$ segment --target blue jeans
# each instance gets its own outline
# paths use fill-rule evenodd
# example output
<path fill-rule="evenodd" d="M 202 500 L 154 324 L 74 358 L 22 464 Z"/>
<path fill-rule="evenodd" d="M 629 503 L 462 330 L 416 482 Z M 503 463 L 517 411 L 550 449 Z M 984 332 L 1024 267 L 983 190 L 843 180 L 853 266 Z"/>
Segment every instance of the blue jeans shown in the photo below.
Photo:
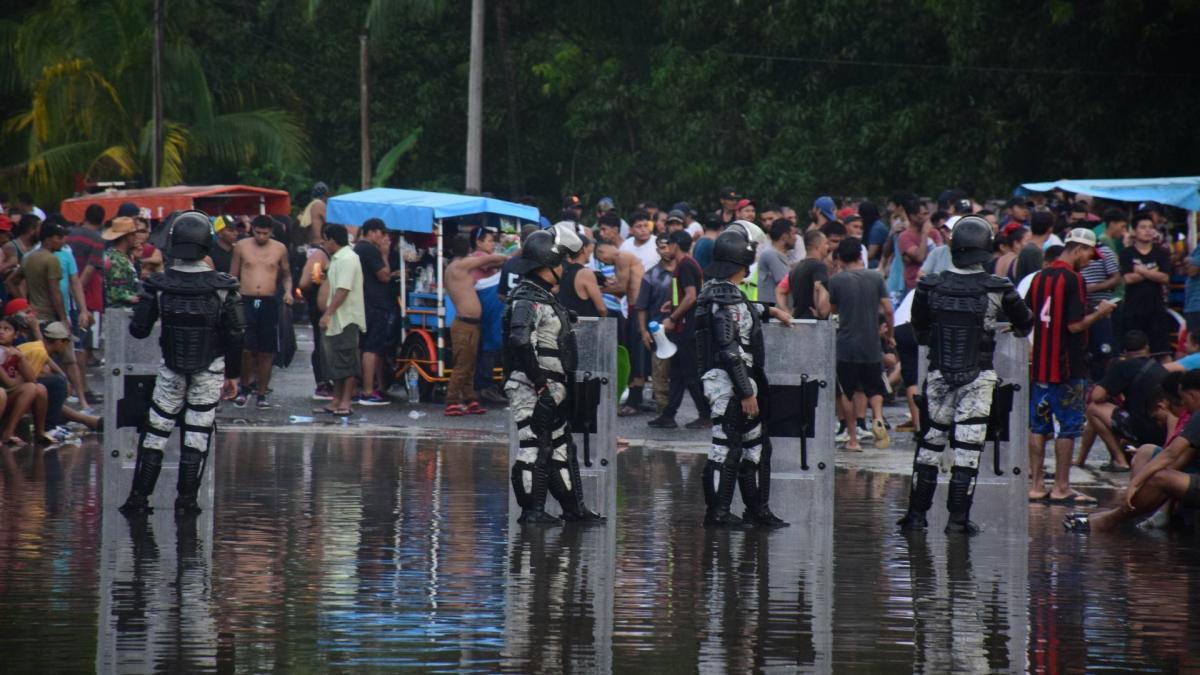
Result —
<path fill-rule="evenodd" d="M 46 420 L 47 430 L 63 424 L 62 409 L 67 397 L 68 385 L 66 378 L 60 375 L 53 374 L 39 377 L 37 383 L 46 387 L 48 395 L 48 402 Z"/>

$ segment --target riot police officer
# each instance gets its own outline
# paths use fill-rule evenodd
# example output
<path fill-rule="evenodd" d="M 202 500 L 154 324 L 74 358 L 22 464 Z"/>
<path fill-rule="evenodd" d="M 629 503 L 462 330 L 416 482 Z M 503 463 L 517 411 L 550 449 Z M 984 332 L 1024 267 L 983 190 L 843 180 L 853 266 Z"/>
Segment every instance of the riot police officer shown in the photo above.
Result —
<path fill-rule="evenodd" d="M 769 504 L 771 469 L 771 443 L 763 428 L 767 388 L 764 370 L 764 345 L 761 322 L 771 315 L 789 324 L 791 316 L 779 309 L 751 302 L 739 287 L 755 260 L 756 244 L 747 238 L 745 230 L 731 227 L 716 238 L 713 249 L 713 261 L 704 271 L 706 280 L 697 298 L 696 337 L 704 391 L 713 412 L 712 438 L 709 457 L 703 472 L 706 525 L 724 527 L 747 525 L 778 527 L 789 525 L 770 511 Z M 729 512 L 735 486 L 739 487 L 746 508 L 743 519 Z"/>
<path fill-rule="evenodd" d="M 1008 280 L 985 272 L 981 264 L 991 257 L 992 229 L 986 219 L 967 215 L 955 224 L 950 239 L 951 265 L 948 270 L 919 279 L 912 306 L 912 324 L 920 343 L 929 347 L 929 364 L 923 397 L 928 419 L 917 445 L 908 511 L 899 523 L 904 530 L 924 529 L 935 492 L 940 458 L 948 440 L 954 456 L 947 500 L 949 516 L 946 532 L 973 534 L 979 529 L 969 518 L 980 459 L 987 435 L 997 377 L 993 364 L 996 324 L 1001 315 L 1007 317 L 1016 335 L 1026 335 L 1033 325 L 1033 314 Z"/>
<path fill-rule="evenodd" d="M 131 492 L 121 509 L 125 513 L 150 512 L 149 496 L 153 493 L 160 471 L 167 442 L 181 415 L 181 451 L 175 508 L 177 513 L 198 513 L 197 496 L 211 445 L 216 409 L 222 394 L 234 396 L 240 369 L 244 323 L 236 278 L 216 271 L 202 262 L 212 242 L 212 226 L 207 215 L 197 210 L 178 213 L 169 223 L 168 256 L 175 261 L 171 268 L 148 277 L 135 308 L 129 331 L 135 339 L 148 337 L 156 320 L 162 323 L 160 342 L 163 357 L 147 413 L 146 427 L 140 438 Z"/>
<path fill-rule="evenodd" d="M 604 521 L 603 517 L 591 511 L 584 502 L 580 469 L 566 414 L 571 382 L 578 358 L 572 324 L 574 319 L 558 301 L 552 289 L 559 282 L 566 253 L 579 251 L 583 242 L 568 228 L 557 227 L 529 234 L 512 271 L 523 276 L 509 296 L 503 320 L 505 391 L 518 433 L 519 447 L 511 473 L 512 486 L 522 513 L 518 520 L 522 524 L 559 524 L 563 520 L 545 513 L 544 506 L 548 489 L 559 503 L 566 521 Z"/>

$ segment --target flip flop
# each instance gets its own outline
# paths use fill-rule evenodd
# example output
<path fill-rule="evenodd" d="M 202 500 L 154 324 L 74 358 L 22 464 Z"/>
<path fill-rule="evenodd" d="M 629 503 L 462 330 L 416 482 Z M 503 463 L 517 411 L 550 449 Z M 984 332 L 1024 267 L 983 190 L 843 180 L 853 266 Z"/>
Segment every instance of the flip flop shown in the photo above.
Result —
<path fill-rule="evenodd" d="M 354 413 L 349 409 L 338 409 L 330 411 L 330 414 L 340 417 L 350 417 Z"/>
<path fill-rule="evenodd" d="M 1121 466 L 1111 462 L 1109 462 L 1099 467 L 1099 471 L 1114 473 L 1127 473 L 1131 471 L 1131 466 Z"/>
<path fill-rule="evenodd" d="M 317 414 L 329 414 L 334 415 L 337 413 L 334 409 L 324 406 L 320 407 L 312 408 L 312 413 Z"/>
<path fill-rule="evenodd" d="M 1067 505 L 1090 506 L 1098 504 L 1098 500 L 1089 496 L 1076 492 L 1062 498 L 1056 498 L 1048 496 L 1044 501 L 1048 504 L 1057 505 Z"/>
<path fill-rule="evenodd" d="M 1032 497 L 1032 496 L 1028 498 L 1029 503 L 1045 503 L 1050 494 L 1048 490 L 1046 493 L 1039 497 Z"/>

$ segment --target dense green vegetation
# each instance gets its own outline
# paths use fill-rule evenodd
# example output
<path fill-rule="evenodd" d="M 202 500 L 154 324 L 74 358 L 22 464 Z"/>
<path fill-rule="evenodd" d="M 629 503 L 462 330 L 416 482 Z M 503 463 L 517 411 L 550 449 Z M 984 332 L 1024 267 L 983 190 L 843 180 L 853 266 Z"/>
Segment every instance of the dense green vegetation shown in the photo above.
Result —
<path fill-rule="evenodd" d="M 875 2 L 864 0 L 684 0 L 589 2 L 577 0 L 488 0 L 485 95 L 484 186 L 499 195 L 534 194 L 550 209 L 563 193 L 578 192 L 590 202 L 609 194 L 623 207 L 640 198 L 713 202 L 717 187 L 728 183 L 761 198 L 803 204 L 819 193 L 878 195 L 903 187 L 928 193 L 969 182 L 982 194 L 1006 193 L 1016 182 L 1072 177 L 1196 174 L 1200 148 L 1195 119 L 1200 102 L 1200 3 L 1195 0 L 1015 0 Z M 378 164 L 393 148 L 387 185 L 457 190 L 462 188 L 470 1 L 419 0 L 167 0 L 168 179 L 195 183 L 250 180 L 299 190 L 313 179 L 359 187 L 358 35 L 369 25 L 372 160 Z M 151 0 L 15 0 L 0 11 L 0 189 L 31 188 L 44 203 L 69 194 L 73 175 L 147 177 Z"/>

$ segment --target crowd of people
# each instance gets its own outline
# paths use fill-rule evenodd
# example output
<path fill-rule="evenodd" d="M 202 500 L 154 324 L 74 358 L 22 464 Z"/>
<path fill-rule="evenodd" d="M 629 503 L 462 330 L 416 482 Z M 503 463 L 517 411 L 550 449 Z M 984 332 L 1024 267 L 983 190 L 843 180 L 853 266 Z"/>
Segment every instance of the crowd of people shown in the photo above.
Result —
<path fill-rule="evenodd" d="M 1094 501 L 1070 487 L 1068 471 L 1057 471 L 1048 489 L 1039 470 L 1049 440 L 1059 467 L 1083 465 L 1098 438 L 1109 455 L 1104 472 L 1161 471 L 1137 449 L 1170 447 L 1188 422 L 1188 372 L 1200 365 L 1194 330 L 1200 329 L 1200 247 L 1190 251 L 1168 209 L 1152 203 L 1131 207 L 1060 192 L 980 204 L 964 190 L 950 189 L 931 199 L 899 192 L 880 204 L 821 195 L 804 214 L 789 206 L 755 201 L 731 187 L 720 189 L 711 212 L 680 201 L 665 209 L 648 200 L 622 213 L 611 198 L 601 198 L 590 213 L 578 196 L 567 197 L 556 222 L 580 235 L 584 247 L 567 261 L 556 292 L 561 304 L 579 316 L 614 316 L 630 365 L 628 388 L 617 413 L 624 417 L 647 415 L 650 428 L 673 429 L 686 395 L 698 414 L 682 426 L 696 430 L 713 426 L 697 370 L 694 328 L 696 303 L 718 234 L 737 224 L 757 246 L 757 262 L 740 286 L 749 299 L 774 304 L 798 319 L 823 320 L 837 316 L 838 446 L 851 453 L 868 443 L 886 449 L 894 433 L 920 433 L 918 339 L 911 326 L 912 292 L 921 278 L 952 267 L 948 243 L 958 219 L 976 214 L 991 224 L 993 253 L 983 269 L 1012 281 L 1037 318 L 1031 338 L 1030 499 L 1082 504 Z M 215 216 L 213 245 L 204 263 L 239 279 L 246 322 L 245 347 L 236 407 L 271 408 L 271 371 L 293 340 L 291 321 L 308 318 L 315 342 L 311 363 L 318 414 L 349 415 L 353 406 L 385 406 L 408 391 L 392 373 L 401 335 L 398 297 L 401 255 L 409 262 L 409 289 L 430 290 L 434 282 L 412 237 L 403 242 L 379 220 L 345 225 L 326 222 L 327 188 L 319 182 L 298 218 Z M 21 444 L 16 421 L 29 414 L 36 437 L 48 443 L 100 425 L 85 368 L 98 363 L 103 309 L 138 303 L 140 280 L 164 267 L 163 253 L 148 240 L 155 226 L 136 204 L 123 204 L 112 219 L 94 204 L 77 224 L 39 209 L 26 194 L 11 203 L 2 195 L 0 266 L 6 315 L 1 324 L 4 443 Z M 504 232 L 491 221 L 464 218 L 447 235 L 443 287 L 455 313 L 449 332 L 454 365 L 445 392 L 445 415 L 485 414 L 488 407 L 508 403 L 494 376 L 502 350 L 501 321 L 521 242 L 551 220 Z M 676 347 L 673 357 L 659 359 L 653 335 L 658 328 Z M 907 419 L 888 420 L 883 405 L 892 400 L 907 402 Z M 1192 473 L 1200 463 L 1189 450 L 1170 467 Z M 1168 309 L 1173 298 L 1186 322 L 1179 326 Z M 1180 302 L 1171 289 L 1181 278 L 1185 289 Z"/>

